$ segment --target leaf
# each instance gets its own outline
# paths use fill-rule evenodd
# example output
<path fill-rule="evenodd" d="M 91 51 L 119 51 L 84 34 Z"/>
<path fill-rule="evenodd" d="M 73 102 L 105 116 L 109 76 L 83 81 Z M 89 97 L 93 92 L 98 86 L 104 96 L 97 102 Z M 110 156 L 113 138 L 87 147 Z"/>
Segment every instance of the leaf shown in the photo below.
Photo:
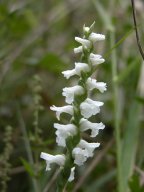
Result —
<path fill-rule="evenodd" d="M 23 165 L 25 169 L 30 175 L 30 176 L 35 177 L 34 169 L 33 168 L 31 164 L 24 159 L 22 158 L 20 158 Z"/>
<path fill-rule="evenodd" d="M 124 136 L 123 144 L 122 149 L 122 160 L 121 158 L 122 164 L 121 169 L 122 173 L 122 177 L 123 191 L 127 191 L 127 187 L 129 178 L 132 173 L 134 165 L 136 152 L 137 145 L 138 141 L 139 127 L 139 119 L 140 105 L 136 102 L 138 101 L 133 101 L 130 108 L 129 109 L 129 115 L 125 131 Z"/>
<path fill-rule="evenodd" d="M 131 178 L 129 182 L 129 184 L 130 192 L 144 192 L 144 187 L 140 185 L 140 180 L 138 175 L 134 174 Z"/>

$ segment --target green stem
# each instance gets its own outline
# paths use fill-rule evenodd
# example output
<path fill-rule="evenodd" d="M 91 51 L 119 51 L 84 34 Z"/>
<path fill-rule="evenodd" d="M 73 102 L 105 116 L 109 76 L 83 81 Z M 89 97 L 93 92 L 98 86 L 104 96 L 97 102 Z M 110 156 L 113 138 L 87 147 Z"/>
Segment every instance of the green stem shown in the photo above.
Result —
<path fill-rule="evenodd" d="M 117 76 L 117 65 L 116 50 L 114 49 L 112 53 L 112 79 L 113 87 L 114 109 L 114 119 L 115 135 L 116 140 L 117 156 L 117 176 L 118 188 L 118 192 L 123 192 L 121 182 L 122 181 L 121 178 L 122 174 L 121 176 L 121 142 L 120 125 L 120 121 L 119 104 L 119 97 L 118 86 L 116 82 Z M 111 46 L 112 48 L 115 44 L 115 32 L 113 31 L 111 32 L 110 33 L 110 40 Z"/>
<path fill-rule="evenodd" d="M 17 106 L 18 110 L 17 114 L 18 112 L 18 116 L 20 127 L 22 131 L 22 133 L 24 137 L 24 141 L 26 149 L 26 150 L 28 157 L 29 162 L 33 169 L 35 169 L 34 161 L 31 147 L 27 133 L 24 121 L 22 117 L 22 115 L 18 105 Z M 34 177 L 32 177 L 33 188 L 35 192 L 39 192 L 39 185 L 37 179 Z"/>

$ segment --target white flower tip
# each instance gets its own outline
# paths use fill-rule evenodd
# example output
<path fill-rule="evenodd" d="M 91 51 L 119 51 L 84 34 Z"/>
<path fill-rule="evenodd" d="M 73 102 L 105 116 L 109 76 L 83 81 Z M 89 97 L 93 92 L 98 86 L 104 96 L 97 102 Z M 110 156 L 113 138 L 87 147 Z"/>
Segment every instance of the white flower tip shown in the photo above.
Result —
<path fill-rule="evenodd" d="M 90 32 L 90 28 L 85 26 L 85 25 L 84 23 L 83 30 L 85 34 L 85 32 L 88 33 Z"/>
<path fill-rule="evenodd" d="M 68 79 L 72 76 L 75 75 L 75 70 L 74 69 L 72 70 L 63 71 L 62 73 L 66 79 Z"/>
<path fill-rule="evenodd" d="M 90 40 L 93 42 L 105 40 L 105 35 L 95 33 L 91 33 L 89 37 L 89 41 Z"/>
<path fill-rule="evenodd" d="M 84 47 L 89 48 L 91 44 L 91 42 L 89 40 L 78 37 L 75 37 L 75 40 L 79 43 L 83 45 Z"/>
<path fill-rule="evenodd" d="M 74 175 L 75 167 L 72 167 L 71 170 L 70 177 L 69 175 L 68 181 L 70 182 L 74 180 Z"/>
<path fill-rule="evenodd" d="M 104 129 L 105 127 L 106 126 L 102 123 L 100 123 L 100 129 Z"/>
<path fill-rule="evenodd" d="M 80 47 L 74 48 L 74 52 L 75 54 L 80 53 L 82 53 L 83 49 L 82 46 L 78 46 Z"/>
<path fill-rule="evenodd" d="M 74 96 L 77 95 L 82 95 L 84 92 L 83 88 L 81 86 L 77 85 L 72 87 L 67 87 L 63 88 L 63 90 L 62 95 L 66 97 L 66 103 L 71 104 L 74 100 Z"/>
<path fill-rule="evenodd" d="M 91 53 L 89 58 L 93 65 L 96 66 L 97 65 L 105 62 L 105 58 L 104 60 L 101 55 Z"/>
<path fill-rule="evenodd" d="M 46 154 L 48 153 L 41 152 L 40 157 L 41 158 L 45 160 L 46 160 L 48 155 Z"/>

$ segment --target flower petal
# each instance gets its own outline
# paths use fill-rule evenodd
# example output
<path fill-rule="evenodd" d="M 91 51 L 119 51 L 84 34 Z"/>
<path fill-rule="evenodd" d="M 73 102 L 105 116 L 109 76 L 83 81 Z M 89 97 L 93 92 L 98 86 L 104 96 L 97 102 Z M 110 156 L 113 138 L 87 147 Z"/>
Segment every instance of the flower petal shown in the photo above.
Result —
<path fill-rule="evenodd" d="M 89 40 L 93 42 L 94 43 L 97 41 L 105 40 L 105 35 L 94 33 L 92 32 L 89 37 Z"/>
<path fill-rule="evenodd" d="M 80 53 L 82 53 L 83 49 L 83 48 L 84 47 L 80 46 L 76 48 L 74 48 L 74 52 L 75 54 Z"/>
<path fill-rule="evenodd" d="M 47 170 L 51 170 L 50 165 L 53 163 L 55 163 L 61 166 L 63 166 L 65 162 L 65 155 L 51 155 L 47 153 L 41 152 L 40 157 L 45 160 L 46 160 L 46 164 L 47 164 L 46 168 L 46 172 Z"/>
<path fill-rule="evenodd" d="M 56 111 L 56 116 L 59 121 L 60 119 L 61 112 L 62 113 L 67 113 L 71 115 L 73 115 L 73 107 L 70 105 L 59 107 L 57 107 L 53 105 L 52 107 L 51 105 L 50 109 L 53 111 Z"/>
<path fill-rule="evenodd" d="M 92 90 L 96 88 L 97 89 L 102 93 L 105 91 L 106 91 L 106 83 L 102 82 L 98 82 L 94 79 L 90 78 L 88 78 L 86 83 L 87 87 L 88 90 Z"/>
<path fill-rule="evenodd" d="M 106 61 L 101 57 L 103 56 L 91 53 L 89 58 L 93 66 L 95 66 L 99 64 L 103 63 Z"/>
<path fill-rule="evenodd" d="M 100 105 L 101 107 L 104 103 L 103 102 L 95 101 L 92 100 L 88 98 L 83 102 L 82 102 L 80 106 L 81 112 L 82 115 L 86 118 L 88 118 L 92 116 L 93 115 L 95 115 L 100 112 Z"/>
<path fill-rule="evenodd" d="M 58 129 L 57 130 L 56 133 L 57 136 L 56 141 L 59 146 L 61 146 L 65 147 L 66 145 L 66 139 L 70 136 L 72 136 L 76 134 L 76 129 L 75 125 L 71 124 L 67 124 L 67 125 L 62 124 L 54 123 L 54 128 Z"/>
<path fill-rule="evenodd" d="M 77 85 L 76 86 L 63 88 L 63 92 L 62 95 L 66 97 L 66 103 L 71 104 L 74 100 L 74 96 L 77 95 L 82 95 L 84 92 L 83 88 L 81 86 Z"/>
<path fill-rule="evenodd" d="M 78 37 L 75 37 L 75 40 L 83 45 L 84 47 L 89 48 L 90 48 L 91 44 L 91 42 L 89 40 Z"/>
<path fill-rule="evenodd" d="M 75 174 L 74 170 L 75 172 L 75 167 L 72 167 L 71 170 L 70 177 L 69 175 L 68 181 L 70 182 L 74 180 L 74 172 Z"/>
<path fill-rule="evenodd" d="M 85 131 L 89 129 L 91 129 L 91 137 L 96 137 L 96 136 L 98 133 L 100 129 L 104 129 L 105 127 L 105 126 L 102 122 L 98 123 L 93 123 L 84 118 L 83 117 L 80 121 L 80 127 L 81 131 Z"/>

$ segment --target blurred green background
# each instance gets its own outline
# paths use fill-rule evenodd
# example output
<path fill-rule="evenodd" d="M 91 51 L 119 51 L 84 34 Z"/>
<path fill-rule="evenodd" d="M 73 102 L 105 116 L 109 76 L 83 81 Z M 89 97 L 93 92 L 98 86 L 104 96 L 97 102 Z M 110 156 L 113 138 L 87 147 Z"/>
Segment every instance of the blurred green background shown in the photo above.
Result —
<path fill-rule="evenodd" d="M 132 10 L 130 1 L 120 0 L 111 0 L 107 1 L 103 0 L 40 0 L 0 0 L 0 182 L 0 191 L 17 192 L 40 192 L 55 191 L 57 167 L 54 166 L 51 172 L 45 172 L 45 162 L 39 159 L 39 155 L 41 151 L 56 154 L 63 150 L 56 145 L 55 140 L 55 130 L 52 125 L 56 120 L 55 114 L 49 110 L 51 105 L 61 106 L 64 105 L 64 97 L 61 95 L 63 87 L 70 86 L 75 80 L 75 78 L 67 81 L 61 73 L 63 70 L 72 69 L 75 61 L 80 61 L 80 56 L 74 54 L 73 49 L 78 45 L 74 40 L 74 36 L 82 36 L 82 29 L 83 25 L 90 26 L 95 20 L 95 32 L 105 34 L 107 41 L 96 44 L 95 49 L 97 54 L 102 54 L 106 61 L 99 69 L 94 76 L 97 80 L 107 82 L 108 90 L 105 94 L 94 93 L 92 98 L 106 102 L 99 116 L 93 117 L 96 122 L 102 121 L 107 127 L 98 135 L 95 141 L 101 142 L 101 146 L 96 152 L 94 158 L 89 160 L 86 164 L 78 169 L 76 173 L 76 179 L 72 186 L 71 191 L 92 192 L 117 191 L 118 185 L 123 185 L 124 192 L 128 189 L 133 192 L 144 192 L 144 146 L 144 111 L 143 107 L 144 101 L 144 65 L 137 46 L 133 24 Z M 140 41 L 144 48 L 144 0 L 135 0 L 135 6 L 140 37 Z M 120 146 L 121 150 L 121 162 L 119 166 L 121 173 L 122 179 L 117 181 L 117 154 Z M 61 116 L 65 121 L 68 118 Z M 88 138 L 85 133 L 84 137 Z"/>

